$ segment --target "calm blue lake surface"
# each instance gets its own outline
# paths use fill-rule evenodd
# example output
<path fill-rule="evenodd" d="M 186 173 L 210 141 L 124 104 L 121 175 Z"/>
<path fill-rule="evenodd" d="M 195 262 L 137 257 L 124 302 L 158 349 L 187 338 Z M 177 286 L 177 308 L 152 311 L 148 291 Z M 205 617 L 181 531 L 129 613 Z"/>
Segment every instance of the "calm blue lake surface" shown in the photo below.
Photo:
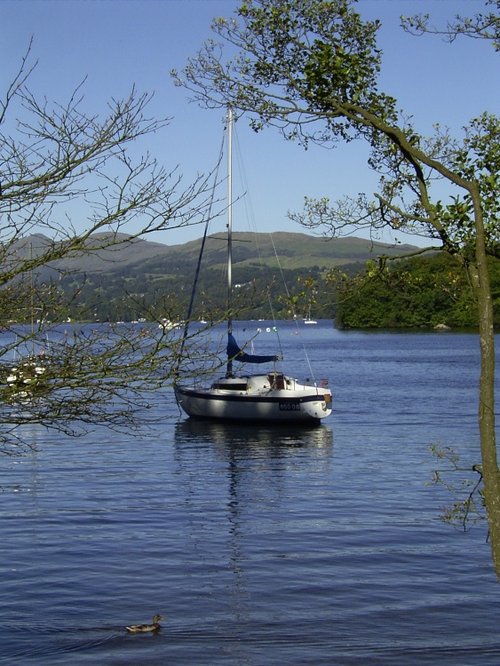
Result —
<path fill-rule="evenodd" d="M 440 466 L 428 450 L 431 443 L 453 446 L 461 454 L 464 468 L 478 461 L 477 421 L 478 338 L 468 334 L 411 334 L 338 332 L 327 321 L 314 326 L 279 327 L 289 371 L 301 379 L 311 374 L 298 349 L 304 341 L 317 380 L 328 376 L 334 393 L 334 414 L 316 429 L 192 423 L 179 413 L 170 389 L 158 394 L 152 410 L 159 420 L 143 430 L 123 435 L 98 428 L 75 440 L 36 427 L 24 434 L 37 444 L 37 451 L 20 458 L 1 457 L 0 664 L 195 665 L 412 665 L 489 666 L 500 663 L 500 587 L 492 568 L 484 523 L 464 533 L 439 521 L 441 508 L 453 500 L 443 488 L 429 485 L 433 470 Z M 126 624 L 149 621 L 156 612 L 166 616 L 158 635 L 128 635 L 124 629 Z M 274 346 L 275 334 L 249 321 L 239 327 L 263 329 L 257 340 L 259 352 Z"/>

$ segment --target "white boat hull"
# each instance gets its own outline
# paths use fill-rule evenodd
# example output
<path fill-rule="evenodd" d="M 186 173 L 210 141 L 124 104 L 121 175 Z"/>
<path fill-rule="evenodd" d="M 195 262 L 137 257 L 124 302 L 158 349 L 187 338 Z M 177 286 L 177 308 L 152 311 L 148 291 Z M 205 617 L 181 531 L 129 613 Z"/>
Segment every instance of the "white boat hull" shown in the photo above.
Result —
<path fill-rule="evenodd" d="M 222 420 L 236 420 L 272 422 L 316 422 L 330 415 L 332 411 L 332 397 L 329 389 L 312 385 L 299 384 L 295 379 L 282 375 L 271 374 L 227 379 L 216 382 L 209 388 L 203 388 L 179 386 L 175 387 L 176 398 L 179 405 L 189 416 Z"/>

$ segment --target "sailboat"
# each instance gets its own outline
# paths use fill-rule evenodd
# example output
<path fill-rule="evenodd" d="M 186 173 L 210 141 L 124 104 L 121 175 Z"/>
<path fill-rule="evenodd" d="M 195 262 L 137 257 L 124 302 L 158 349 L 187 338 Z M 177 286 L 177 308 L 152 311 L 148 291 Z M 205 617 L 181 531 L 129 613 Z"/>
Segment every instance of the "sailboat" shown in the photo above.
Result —
<path fill-rule="evenodd" d="M 214 419 L 222 421 L 237 421 L 295 423 L 317 423 L 332 413 L 332 395 L 329 387 L 313 383 L 303 382 L 278 370 L 276 365 L 281 359 L 276 355 L 260 355 L 250 354 L 240 348 L 233 334 L 233 320 L 229 318 L 227 324 L 227 362 L 225 376 L 217 379 L 209 386 L 201 388 L 196 385 L 188 386 L 177 383 L 174 387 L 177 403 L 189 417 Z M 232 289 L 232 146 L 233 113 L 229 107 L 227 117 L 228 157 L 227 252 L 227 293 L 230 300 Z M 248 364 L 271 365 L 270 369 L 259 374 L 238 375 L 234 373 L 232 364 L 236 362 Z"/>
<path fill-rule="evenodd" d="M 308 316 L 304 318 L 304 324 L 309 325 L 316 325 L 317 323 L 317 321 L 316 320 L 311 318 L 311 307 L 309 304 Z"/>

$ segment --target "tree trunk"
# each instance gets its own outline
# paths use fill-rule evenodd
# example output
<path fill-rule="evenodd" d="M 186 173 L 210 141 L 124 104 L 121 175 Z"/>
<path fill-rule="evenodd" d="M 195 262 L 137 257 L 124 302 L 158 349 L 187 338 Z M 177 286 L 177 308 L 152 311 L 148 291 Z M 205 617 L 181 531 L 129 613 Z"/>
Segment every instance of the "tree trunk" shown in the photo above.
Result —
<path fill-rule="evenodd" d="M 484 485 L 484 497 L 488 521 L 494 567 L 498 578 L 500 579 L 500 472 L 497 459 L 495 425 L 495 347 L 491 293 L 487 262 L 485 234 L 478 191 L 475 202 L 476 244 L 474 265 L 469 265 L 469 272 L 476 294 L 478 307 L 481 363 L 478 418 L 479 422 L 480 440 Z"/>

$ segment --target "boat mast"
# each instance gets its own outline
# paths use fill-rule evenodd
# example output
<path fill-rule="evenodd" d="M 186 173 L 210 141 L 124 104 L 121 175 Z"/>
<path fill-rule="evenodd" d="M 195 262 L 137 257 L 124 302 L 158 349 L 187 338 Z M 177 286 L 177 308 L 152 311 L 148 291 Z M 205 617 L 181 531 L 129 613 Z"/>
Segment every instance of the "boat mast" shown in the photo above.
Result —
<path fill-rule="evenodd" d="M 232 214 L 233 204 L 232 181 L 232 154 L 233 112 L 231 107 L 228 107 L 227 118 L 227 149 L 228 153 L 227 172 L 227 245 L 228 249 L 227 262 L 227 296 L 228 322 L 228 340 L 232 333 L 233 324 L 231 311 L 232 303 Z M 232 361 L 228 356 L 226 376 L 231 377 L 233 373 L 232 368 Z"/>

